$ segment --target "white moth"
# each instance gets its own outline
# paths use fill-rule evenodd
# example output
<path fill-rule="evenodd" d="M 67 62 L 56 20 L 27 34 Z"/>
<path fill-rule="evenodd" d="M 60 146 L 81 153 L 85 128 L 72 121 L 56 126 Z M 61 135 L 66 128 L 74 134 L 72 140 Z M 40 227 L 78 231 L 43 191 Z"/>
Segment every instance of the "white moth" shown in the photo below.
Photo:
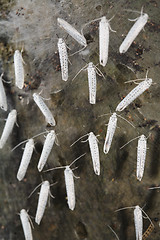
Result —
<path fill-rule="evenodd" d="M 95 104 L 96 102 L 96 88 L 97 84 L 96 75 L 96 71 L 95 67 L 91 61 L 88 65 L 87 69 L 88 73 L 88 77 L 89 91 L 89 100 L 90 104 Z"/>
<path fill-rule="evenodd" d="M 141 135 L 138 141 L 137 154 L 137 178 L 140 182 L 141 181 L 143 176 L 145 163 L 146 156 L 147 146 L 147 138 L 143 135 Z"/>
<path fill-rule="evenodd" d="M 137 170 L 136 172 L 137 180 L 141 181 L 144 173 L 145 161 L 146 157 L 147 145 L 147 138 L 143 135 L 137 137 L 133 139 L 132 139 L 121 147 L 120 149 L 121 149 L 129 143 L 138 138 L 139 138 L 138 142 L 137 153 Z"/>
<path fill-rule="evenodd" d="M 93 166 L 94 171 L 96 175 L 100 175 L 100 160 L 99 153 L 98 142 L 97 137 L 93 134 L 95 133 L 91 132 L 81 137 L 77 140 L 70 146 L 72 146 L 82 138 L 86 136 L 88 136 L 88 139 L 84 141 L 81 142 L 84 142 L 89 141 L 89 146 L 91 154 L 91 155 Z"/>
<path fill-rule="evenodd" d="M 116 31 L 112 30 L 110 25 L 109 22 L 111 19 L 109 20 L 108 21 L 104 15 L 101 19 L 101 21 L 99 23 L 99 61 L 102 66 L 105 66 L 108 60 L 108 56 L 109 42 L 109 30 L 113 31 L 114 32 Z"/>
<path fill-rule="evenodd" d="M 6 95 L 3 84 L 2 79 L 3 74 L 1 74 L 0 79 L 0 108 L 5 111 L 7 111 L 7 100 Z"/>
<path fill-rule="evenodd" d="M 134 220 L 135 226 L 136 236 L 136 240 L 142 240 L 143 230 L 143 223 L 142 212 L 141 208 L 137 205 L 134 210 Z"/>
<path fill-rule="evenodd" d="M 17 176 L 17 178 L 20 182 L 23 179 L 25 175 L 29 164 L 32 156 L 34 147 L 34 143 L 33 139 L 29 139 L 25 146 L 25 147 L 22 158 L 18 171 Z"/>
<path fill-rule="evenodd" d="M 92 104 L 96 104 L 96 88 L 97 86 L 96 73 L 104 77 L 103 75 L 97 67 L 91 62 L 90 63 L 83 67 L 76 75 L 72 80 L 74 80 L 77 76 L 82 70 L 86 70 L 87 68 L 88 76 L 89 92 L 89 103 Z"/>
<path fill-rule="evenodd" d="M 106 134 L 105 140 L 103 148 L 103 151 L 106 155 L 109 152 L 113 138 L 117 125 L 117 116 L 124 120 L 128 123 L 133 127 L 135 128 L 136 127 L 127 120 L 121 116 L 119 115 L 114 112 L 109 119 L 109 121 Z M 103 115 L 107 115 L 109 114 L 105 114 Z"/>
<path fill-rule="evenodd" d="M 0 140 L 0 149 L 2 149 L 8 139 L 8 138 L 12 131 L 15 123 L 16 122 L 17 112 L 14 108 L 8 115 L 5 126 L 4 127 Z"/>
<path fill-rule="evenodd" d="M 69 165 L 61 167 L 57 167 L 52 169 L 46 170 L 49 171 L 54 169 L 65 168 L 64 172 L 65 182 L 67 197 L 67 202 L 70 210 L 71 209 L 73 211 L 75 207 L 75 194 L 74 179 L 73 177 L 75 177 L 71 168 L 70 167 L 72 163 Z"/>
<path fill-rule="evenodd" d="M 112 32 L 117 32 L 113 30 L 112 30 L 110 25 L 109 23 L 112 19 L 113 17 L 110 19 L 108 21 L 104 15 L 103 17 L 95 19 L 85 24 L 83 28 L 89 24 L 96 21 L 100 20 L 99 25 L 99 59 L 100 65 L 105 66 L 108 60 L 108 56 L 109 42 L 109 30 L 114 31 Z"/>
<path fill-rule="evenodd" d="M 62 76 L 62 80 L 67 81 L 68 79 L 68 59 L 67 48 L 65 43 L 63 39 L 61 38 L 59 38 L 58 41 L 58 48 L 60 60 L 61 70 Z"/>
<path fill-rule="evenodd" d="M 118 105 L 116 109 L 116 111 L 122 111 L 132 102 L 138 97 L 146 90 L 150 87 L 152 83 L 152 79 L 150 78 L 146 78 L 145 80 L 138 84 L 138 86 L 137 86 L 131 91 L 129 93 Z"/>
<path fill-rule="evenodd" d="M 85 37 L 77 31 L 77 30 L 64 20 L 60 18 L 57 18 L 57 21 L 60 26 L 61 27 L 65 29 L 65 31 L 81 45 L 85 47 L 87 46 L 87 43 Z"/>
<path fill-rule="evenodd" d="M 38 167 L 39 172 L 42 171 L 43 168 L 46 163 L 47 160 L 50 153 L 52 149 L 53 145 L 54 144 L 56 135 L 54 130 L 51 130 L 49 134 L 48 132 L 46 139 L 44 143 L 43 149 L 39 160 Z"/>
<path fill-rule="evenodd" d="M 33 96 L 33 98 L 37 105 L 38 106 L 45 117 L 47 124 L 48 122 L 51 126 L 55 126 L 56 124 L 54 117 L 53 117 L 51 112 L 47 106 L 44 102 L 43 99 L 38 95 L 40 94 L 34 93 Z"/>
<path fill-rule="evenodd" d="M 94 171 L 96 175 L 100 175 L 100 165 L 99 150 L 97 140 L 97 139 L 93 132 L 90 132 L 89 135 L 88 139 L 89 143 L 89 147 L 90 149 L 91 155 L 93 166 Z"/>
<path fill-rule="evenodd" d="M 73 163 L 74 163 L 80 158 L 86 154 L 83 154 L 76 159 L 69 165 L 60 167 L 53 168 L 46 171 L 44 172 L 50 171 L 56 169 L 65 168 L 64 172 L 65 182 L 67 197 L 67 202 L 70 210 L 71 209 L 73 211 L 75 207 L 75 195 L 74 178 L 72 177 L 79 178 L 75 176 L 71 168 L 70 168 Z"/>
<path fill-rule="evenodd" d="M 24 233 L 25 239 L 26 240 L 33 240 L 31 228 L 31 226 L 29 221 L 29 219 L 30 221 L 29 216 L 25 209 L 22 209 L 20 212 L 20 217 Z"/>
<path fill-rule="evenodd" d="M 73 176 L 74 176 L 73 172 L 69 166 L 66 166 L 65 171 L 64 169 L 65 182 L 66 188 L 67 198 L 67 202 L 70 210 L 71 209 L 73 211 L 75 207 L 75 193 L 74 180 Z"/>
<path fill-rule="evenodd" d="M 14 61 L 15 77 L 15 85 L 20 89 L 22 89 L 24 85 L 24 72 L 23 63 L 22 54 L 18 51 L 20 50 L 16 50 L 14 54 Z"/>
<path fill-rule="evenodd" d="M 119 51 L 121 53 L 125 53 L 128 49 L 132 43 L 138 35 L 145 25 L 147 23 L 148 19 L 148 14 L 143 14 L 141 13 L 140 17 L 137 18 L 137 20 L 128 33 L 126 37 L 120 46 Z"/>
<path fill-rule="evenodd" d="M 103 17 L 102 17 L 100 22 L 99 23 L 99 61 L 102 66 L 105 66 L 107 62 L 108 58 L 109 39 L 109 23 L 105 16 Z"/>
<path fill-rule="evenodd" d="M 137 205 L 138 206 L 132 207 L 127 207 L 116 210 L 116 212 L 120 211 L 125 209 L 134 208 L 134 218 L 135 228 L 136 236 L 136 240 L 142 240 L 143 232 L 143 220 L 142 211 L 151 223 L 154 226 L 151 220 L 148 215 L 144 212 L 144 210 Z"/>
<path fill-rule="evenodd" d="M 104 144 L 103 151 L 106 155 L 109 152 L 111 145 L 114 134 L 116 129 L 117 123 L 117 114 L 115 113 L 113 113 L 109 119 L 108 128 L 107 126 L 107 131 Z"/>
<path fill-rule="evenodd" d="M 39 196 L 38 204 L 36 213 L 35 222 L 38 224 L 40 224 L 42 217 L 43 217 L 47 202 L 50 191 L 50 185 L 48 181 L 46 181 L 42 182 L 42 183 Z"/>

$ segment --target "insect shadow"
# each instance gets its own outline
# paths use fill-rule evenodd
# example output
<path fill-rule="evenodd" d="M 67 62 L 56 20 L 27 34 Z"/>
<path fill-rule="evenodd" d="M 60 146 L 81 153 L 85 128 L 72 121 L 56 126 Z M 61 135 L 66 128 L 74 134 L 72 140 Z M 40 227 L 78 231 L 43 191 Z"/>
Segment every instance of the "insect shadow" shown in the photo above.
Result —
<path fill-rule="evenodd" d="M 64 205 L 67 210 L 68 208 L 68 207 L 66 203 L 66 191 L 64 179 L 64 172 L 62 171 L 52 171 L 54 172 L 50 173 L 50 177 L 52 180 L 52 182 L 56 182 L 55 181 L 58 183 L 54 186 L 54 197 L 55 195 L 54 203 L 53 203 L 57 212 L 60 210 L 64 209 Z M 60 156 L 58 156 L 59 162 L 61 162 L 65 163 L 65 159 L 64 159 Z M 51 167 L 49 163 L 48 162 L 47 169 L 49 166 L 49 168 Z M 63 165 L 62 163 L 61 165 Z M 47 175 L 48 177 L 48 174 Z"/>
<path fill-rule="evenodd" d="M 120 146 L 126 142 L 126 137 L 123 135 L 121 136 L 117 139 L 116 155 L 115 157 L 116 165 L 115 177 L 118 178 L 120 178 L 123 171 L 123 167 L 128 157 L 128 150 L 127 152 L 126 148 L 122 150 L 120 150 Z"/>
<path fill-rule="evenodd" d="M 83 222 L 79 221 L 76 226 L 75 229 L 76 234 L 77 234 L 80 239 L 86 239 L 88 236 L 87 230 L 85 224 Z"/>
<path fill-rule="evenodd" d="M 145 199 L 145 203 L 146 203 L 144 207 L 145 213 L 147 211 L 155 208 L 155 202 L 158 196 L 157 195 L 157 191 L 153 190 L 147 190 L 149 191 Z"/>
<path fill-rule="evenodd" d="M 158 175 L 159 167 L 160 150 L 160 130 L 159 126 L 156 126 L 155 131 L 155 136 L 153 144 L 153 147 L 151 153 L 151 157 L 150 172 L 151 176 L 156 176 Z"/>
<path fill-rule="evenodd" d="M 51 99 L 55 106 L 61 106 L 64 101 L 65 101 L 65 97 L 67 89 L 66 85 L 64 88 L 65 89 L 60 89 L 60 90 L 56 92 L 57 91 L 49 93 L 51 94 Z"/>
<path fill-rule="evenodd" d="M 12 147 L 18 144 L 21 140 L 22 130 L 21 131 L 22 127 L 22 126 L 20 122 L 19 121 L 17 124 L 17 120 L 16 121 L 17 125 L 18 123 L 18 128 L 16 125 L 16 124 L 15 124 L 13 128 L 13 132 L 11 136 L 11 147 Z"/>
<path fill-rule="evenodd" d="M 119 236 L 121 240 L 125 240 L 128 239 L 127 236 L 127 229 L 129 225 L 128 223 L 130 222 L 129 217 L 128 219 L 127 215 L 125 211 L 121 211 L 119 212 L 118 213 L 118 219 L 121 224 L 120 225 L 120 236 Z"/>
<path fill-rule="evenodd" d="M 83 143 L 83 142 L 80 141 L 72 147 L 73 159 L 75 159 L 83 153 L 81 152 L 84 152 L 88 154 L 89 154 L 90 151 L 89 150 L 88 144 Z M 76 172 L 78 176 L 85 171 L 83 170 L 86 169 L 87 165 L 87 163 L 86 159 L 82 158 L 83 159 L 79 159 L 81 160 L 74 163 L 76 164 L 74 164 L 77 169 L 76 168 Z M 75 157 L 74 154 L 74 153 L 76 153 Z"/>

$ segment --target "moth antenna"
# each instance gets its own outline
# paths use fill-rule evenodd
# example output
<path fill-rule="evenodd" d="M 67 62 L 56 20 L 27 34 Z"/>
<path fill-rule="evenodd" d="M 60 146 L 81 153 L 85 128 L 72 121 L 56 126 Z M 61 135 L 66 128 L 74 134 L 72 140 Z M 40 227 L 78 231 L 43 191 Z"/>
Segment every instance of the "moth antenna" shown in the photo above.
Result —
<path fill-rule="evenodd" d="M 34 230 L 34 226 L 32 221 L 28 213 L 28 218 L 31 225 Z"/>
<path fill-rule="evenodd" d="M 139 19 L 139 17 L 138 17 L 134 19 L 127 19 L 130 21 L 135 21 Z"/>
<path fill-rule="evenodd" d="M 49 133 L 49 131 L 47 130 L 34 136 L 31 138 L 35 138 L 45 133 Z"/>
<path fill-rule="evenodd" d="M 124 120 L 134 128 L 136 127 L 127 120 L 120 115 L 116 114 L 118 116 Z"/>
<path fill-rule="evenodd" d="M 90 21 L 82 26 L 81 33 L 84 37 L 83 29 L 85 28 L 85 27 L 93 22 L 100 20 L 101 20 L 102 17 L 95 19 Z"/>
<path fill-rule="evenodd" d="M 115 231 L 108 225 L 107 225 L 114 234 L 118 240 L 119 240 L 119 238 Z"/>
<path fill-rule="evenodd" d="M 78 71 L 78 72 L 72 80 L 72 81 L 78 76 L 80 72 L 84 70 L 87 66 L 89 64 L 86 64 L 83 68 Z"/>
<path fill-rule="evenodd" d="M 69 146 L 71 147 L 81 139 L 84 137 L 89 135 L 90 134 L 86 134 L 84 135 L 79 138 L 73 143 Z"/>
<path fill-rule="evenodd" d="M 84 50 L 87 46 L 84 46 L 83 48 L 77 51 L 72 54 L 68 55 L 71 56 L 72 56 Z"/>
<path fill-rule="evenodd" d="M 37 190 L 39 186 L 42 185 L 43 182 L 41 183 L 36 187 L 34 189 L 30 194 L 28 197 L 29 198 L 30 198 L 32 194 L 36 191 L 36 188 Z"/>
<path fill-rule="evenodd" d="M 50 186 L 53 186 L 57 184 L 59 182 L 57 181 L 54 183 L 50 184 Z"/>
<path fill-rule="evenodd" d="M 59 169 L 66 168 L 66 166 L 60 166 L 62 167 L 57 167 L 53 168 L 43 171 L 44 172 L 53 171 L 51 170 Z"/>
<path fill-rule="evenodd" d="M 147 189 L 159 189 L 160 187 L 160 186 L 156 187 L 152 187 Z"/>
<path fill-rule="evenodd" d="M 151 220 L 150 218 L 145 212 L 142 208 L 140 208 L 142 211 L 146 216 L 152 225 L 154 226 L 154 225 Z"/>
<path fill-rule="evenodd" d="M 55 198 L 51 193 L 51 191 L 49 191 L 49 193 L 50 197 Z"/>
<path fill-rule="evenodd" d="M 140 137 L 140 136 L 137 137 L 132 139 L 128 142 L 119 148 L 122 149 L 123 148 L 131 142 Z"/>
<path fill-rule="evenodd" d="M 11 152 L 13 151 L 18 147 L 29 140 L 30 139 L 32 138 L 30 138 L 21 142 L 12 149 Z M 43 134 L 49 132 L 47 131 L 40 133 L 32 137 L 33 138 L 35 138 Z"/>
<path fill-rule="evenodd" d="M 102 117 L 107 115 L 111 115 L 111 113 L 107 113 L 109 114 L 104 114 L 97 117 Z"/>
<path fill-rule="evenodd" d="M 116 16 L 114 15 L 107 21 L 109 22 Z M 109 226 L 109 225 L 108 224 L 108 226 Z"/>
<path fill-rule="evenodd" d="M 138 79 L 126 81 L 123 83 L 128 83 L 138 81 L 142 81 L 143 79 L 143 81 L 147 78 L 142 78 Z"/>
<path fill-rule="evenodd" d="M 127 207 L 121 208 L 115 211 L 116 212 L 127 209 L 134 208 L 137 206 L 133 206 L 131 207 Z"/>
<path fill-rule="evenodd" d="M 85 155 L 87 154 L 85 153 L 83 154 L 74 160 L 69 166 L 70 168 L 71 166 L 72 165 L 78 160 Z"/>
<path fill-rule="evenodd" d="M 94 65 L 97 70 L 101 75 L 104 79 L 106 79 L 102 72 L 98 69 L 99 68 Z"/>
<path fill-rule="evenodd" d="M 139 11 L 128 9 L 123 9 L 123 11 L 131 12 L 135 12 L 136 13 L 141 14 L 141 11 Z"/>
<path fill-rule="evenodd" d="M 26 139 L 28 140 L 25 140 L 21 142 L 12 149 L 11 152 L 15 150 L 15 149 L 24 143 L 25 143 L 30 139 Z"/>

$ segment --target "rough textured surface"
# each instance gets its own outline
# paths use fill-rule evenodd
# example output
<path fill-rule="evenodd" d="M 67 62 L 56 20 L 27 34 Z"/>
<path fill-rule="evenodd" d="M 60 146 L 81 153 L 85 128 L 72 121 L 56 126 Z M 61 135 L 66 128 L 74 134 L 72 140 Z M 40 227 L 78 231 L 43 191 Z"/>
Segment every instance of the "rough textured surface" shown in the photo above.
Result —
<path fill-rule="evenodd" d="M 51 200 L 50 207 L 47 207 L 40 226 L 34 225 L 33 235 L 35 239 L 54 239 L 58 240 L 65 239 L 85 239 L 92 240 L 115 239 L 114 235 L 106 225 L 110 225 L 115 231 L 121 240 L 135 239 L 135 234 L 133 218 L 133 208 L 115 213 L 115 210 L 122 207 L 140 205 L 145 210 L 155 224 L 155 228 L 147 239 L 154 240 L 160 240 L 160 234 L 159 228 L 160 222 L 160 190 L 147 190 L 150 186 L 159 184 L 160 173 L 159 169 L 160 159 L 160 129 L 159 124 L 160 114 L 159 107 L 160 91 L 159 78 L 160 72 L 159 68 L 160 60 L 159 48 L 160 36 L 159 14 L 160 4 L 158 0 L 142 1 L 116 0 L 110 1 L 100 0 L 34 1 L 10 1 L 0 0 L 0 73 L 4 71 L 4 79 L 11 82 L 10 84 L 4 83 L 8 101 L 8 113 L 0 111 L 1 120 L 0 133 L 4 126 L 4 121 L 11 109 L 16 108 L 18 112 L 18 123 L 4 148 L 0 152 L 1 165 L 0 172 L 0 240 L 7 239 L 7 240 L 24 239 L 23 231 L 18 214 L 22 208 L 28 209 L 31 216 L 35 217 L 38 198 L 37 192 L 28 199 L 29 193 L 43 180 L 47 180 L 51 183 L 59 182 L 50 189 L 55 198 Z M 57 50 L 57 35 L 64 38 L 70 49 L 69 54 L 78 50 L 82 47 L 57 26 L 56 17 L 63 18 L 79 31 L 84 23 L 104 15 L 109 19 L 115 15 L 110 24 L 116 33 L 110 32 L 109 60 L 105 68 L 98 66 L 107 79 L 97 76 L 97 105 L 90 105 L 88 101 L 88 84 L 86 71 L 81 72 L 73 82 L 72 79 L 79 70 L 86 64 L 82 59 L 87 62 L 91 61 L 95 64 L 99 62 L 98 51 L 98 22 L 94 22 L 83 30 L 88 42 L 88 55 L 75 55 L 69 58 L 73 65 L 69 65 L 69 78 L 67 82 L 62 81 Z M 45 101 L 55 117 L 57 124 L 54 129 L 58 135 L 60 146 L 54 146 L 45 169 L 68 164 L 86 151 L 87 155 L 75 164 L 79 168 L 73 172 L 81 179 L 75 180 L 76 198 L 76 207 L 74 211 L 68 210 L 66 196 L 63 169 L 48 173 L 38 173 L 37 166 L 44 140 L 43 135 L 35 139 L 35 150 L 25 178 L 22 182 L 18 182 L 16 175 L 23 151 L 22 146 L 11 152 L 12 148 L 20 142 L 51 127 L 46 126 L 45 120 L 32 98 L 32 93 L 42 91 L 43 97 L 52 99 Z M 149 70 L 148 76 L 153 79 L 155 84 L 124 111 L 122 116 L 131 121 L 136 126 L 136 130 L 122 120 L 118 118 L 118 126 L 108 155 L 104 155 L 102 151 L 109 115 L 100 118 L 99 116 L 105 113 L 113 112 L 119 102 L 135 85 L 123 83 L 128 80 L 145 77 L 147 69 Z M 140 11 L 142 4 L 149 17 L 149 21 L 124 56 L 120 55 L 118 51 L 120 44 L 133 24 L 128 18 L 135 19 L 140 13 L 124 11 L 124 9 Z M 119 148 L 129 140 L 142 134 L 149 135 L 147 155 L 144 176 L 141 182 L 136 181 L 136 153 L 137 139 L 121 150 Z M 77 138 L 91 131 L 98 136 L 99 142 L 101 166 L 101 173 L 99 177 L 94 174 L 89 149 L 88 142 L 84 143 L 79 142 L 71 148 L 69 147 Z M 23 90 L 18 90 L 14 85 L 13 55 L 15 50 L 22 49 L 25 63 L 25 86 Z M 144 232 L 149 225 L 149 221 L 144 218 Z"/>

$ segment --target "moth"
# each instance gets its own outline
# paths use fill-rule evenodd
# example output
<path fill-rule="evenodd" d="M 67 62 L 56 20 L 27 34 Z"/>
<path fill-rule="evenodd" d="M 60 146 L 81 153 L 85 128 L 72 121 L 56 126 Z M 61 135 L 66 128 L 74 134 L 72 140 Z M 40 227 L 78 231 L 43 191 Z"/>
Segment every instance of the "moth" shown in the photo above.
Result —
<path fill-rule="evenodd" d="M 140 32 L 144 27 L 148 20 L 148 14 L 143 14 L 142 11 L 140 16 L 141 17 L 139 17 L 135 19 L 136 21 L 135 23 L 130 30 L 120 46 L 119 51 L 120 53 L 124 53 L 128 50 L 132 43 L 138 35 Z"/>
<path fill-rule="evenodd" d="M 35 222 L 39 225 L 41 221 L 44 214 L 44 213 L 46 206 L 49 195 L 50 194 L 51 196 L 50 189 L 50 185 L 48 181 L 43 181 L 41 185 L 41 187 L 39 197 L 37 209 L 36 213 Z"/>
<path fill-rule="evenodd" d="M 39 172 L 41 172 L 43 168 L 47 161 L 49 155 L 52 149 L 53 145 L 55 141 L 56 135 L 54 130 L 51 130 L 47 135 L 44 144 L 40 158 L 38 164 L 38 168 Z"/>
<path fill-rule="evenodd" d="M 89 132 L 91 133 L 85 134 L 85 135 L 81 137 L 77 140 L 70 146 L 72 146 L 82 138 L 86 136 L 88 136 L 88 139 L 84 141 L 81 142 L 85 142 L 87 141 L 89 142 L 89 146 L 91 154 L 91 155 L 93 166 L 94 171 L 96 175 L 100 175 L 100 163 L 99 150 L 97 137 L 95 136 L 93 132 Z"/>
<path fill-rule="evenodd" d="M 17 174 L 17 178 L 20 182 L 23 179 L 25 175 L 29 164 L 33 153 L 34 145 L 34 141 L 33 139 L 29 139 L 25 146 L 25 147 L 22 158 Z"/>
<path fill-rule="evenodd" d="M 82 70 L 87 70 L 88 76 L 89 93 L 89 103 L 92 104 L 96 104 L 96 90 L 97 86 L 96 73 L 101 76 L 103 76 L 103 78 L 105 78 L 101 71 L 91 62 L 90 63 L 83 67 L 75 76 L 72 80 L 74 80 L 77 76 Z"/>
<path fill-rule="evenodd" d="M 30 219 L 29 216 L 25 209 L 22 209 L 20 212 L 20 217 L 24 233 L 25 239 L 26 240 L 33 240 L 32 232 L 30 222 L 29 223 Z"/>
<path fill-rule="evenodd" d="M 61 27 L 73 38 L 81 45 L 85 47 L 87 46 L 87 42 L 84 36 L 81 34 L 72 26 L 64 20 L 61 18 L 57 18 L 57 21 L 60 26 Z"/>
<path fill-rule="evenodd" d="M 7 111 L 8 107 L 7 106 L 7 99 L 3 84 L 2 80 L 4 80 L 2 78 L 3 74 L 3 72 L 0 77 L 0 107 L 2 110 Z"/>
<path fill-rule="evenodd" d="M 59 38 L 58 41 L 58 49 L 60 61 L 61 69 L 62 76 L 62 80 L 67 81 L 68 79 L 68 57 L 67 48 L 65 43 L 63 39 L 61 38 Z"/>
<path fill-rule="evenodd" d="M 55 126 L 56 124 L 55 120 L 51 112 L 47 106 L 44 102 L 43 99 L 38 95 L 40 94 L 34 93 L 33 96 L 33 98 L 39 108 L 45 117 L 47 124 L 48 122 L 51 126 Z"/>
<path fill-rule="evenodd" d="M 45 171 L 46 172 L 57 169 L 65 168 L 64 172 L 65 182 L 67 197 L 67 202 L 70 210 L 71 209 L 73 211 L 75 207 L 76 200 L 75 199 L 75 190 L 74 181 L 74 177 L 77 178 L 79 178 L 74 175 L 74 174 L 71 168 L 70 168 L 73 163 L 74 163 L 80 158 L 86 154 L 83 154 L 76 159 L 69 165 L 53 168 Z"/>
<path fill-rule="evenodd" d="M 16 50 L 14 54 L 14 62 L 15 78 L 15 85 L 20 89 L 22 89 L 24 85 L 24 71 L 23 62 L 22 55 L 19 50 Z"/>
<path fill-rule="evenodd" d="M 148 215 L 144 212 L 144 210 L 137 205 L 136 206 L 130 207 L 126 207 L 116 210 L 116 212 L 120 211 L 125 209 L 134 208 L 134 220 L 135 228 L 136 236 L 136 240 L 142 240 L 143 232 L 143 219 L 142 212 L 143 212 L 153 226 L 154 226 L 151 220 Z"/>
<path fill-rule="evenodd" d="M 0 148 L 1 150 L 4 146 L 13 129 L 14 125 L 16 121 L 17 116 L 17 112 L 14 108 L 8 115 L 3 131 L 0 139 Z"/>
<path fill-rule="evenodd" d="M 129 93 L 118 105 L 116 108 L 116 111 L 122 111 L 131 103 L 138 97 L 146 90 L 150 87 L 152 83 L 152 79 L 150 78 L 146 78 L 145 80 L 138 84 L 138 86 L 136 86 L 133 90 L 132 89 Z"/>

